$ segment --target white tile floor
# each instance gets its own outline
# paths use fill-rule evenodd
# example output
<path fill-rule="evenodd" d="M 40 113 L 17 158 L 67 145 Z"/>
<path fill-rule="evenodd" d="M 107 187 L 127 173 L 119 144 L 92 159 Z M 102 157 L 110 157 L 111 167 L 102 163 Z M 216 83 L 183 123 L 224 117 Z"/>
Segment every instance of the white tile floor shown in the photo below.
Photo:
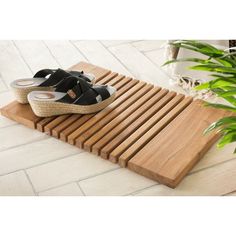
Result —
<path fill-rule="evenodd" d="M 235 195 L 236 186 L 235 182 L 236 172 L 236 165 L 235 158 L 232 152 L 235 146 L 231 145 L 224 149 L 218 151 L 214 146 L 178 187 L 173 190 L 118 166 L 72 146 L 25 127 L 0 116 L 0 195 L 53 195 L 72 195 L 76 196 L 91 195 L 228 195 Z M 164 54 L 163 41 L 147 41 L 141 40 L 137 41 L 125 40 L 114 41 L 104 40 L 102 41 L 0 41 L 0 106 L 3 106 L 14 99 L 7 86 L 10 82 L 18 78 L 30 77 L 38 70 L 42 68 L 56 68 L 61 67 L 65 69 L 82 60 L 110 69 L 114 71 L 156 84 L 180 92 L 180 88 L 169 86 L 169 76 L 160 65 L 165 61 Z"/>

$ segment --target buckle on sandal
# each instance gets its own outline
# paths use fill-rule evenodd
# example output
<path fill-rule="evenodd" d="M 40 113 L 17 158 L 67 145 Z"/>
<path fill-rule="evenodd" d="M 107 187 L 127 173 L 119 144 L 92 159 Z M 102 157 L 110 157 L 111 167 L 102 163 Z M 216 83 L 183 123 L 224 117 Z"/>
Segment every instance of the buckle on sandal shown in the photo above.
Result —
<path fill-rule="evenodd" d="M 73 90 L 68 90 L 67 93 L 71 98 L 75 99 L 76 97 L 76 95 Z"/>

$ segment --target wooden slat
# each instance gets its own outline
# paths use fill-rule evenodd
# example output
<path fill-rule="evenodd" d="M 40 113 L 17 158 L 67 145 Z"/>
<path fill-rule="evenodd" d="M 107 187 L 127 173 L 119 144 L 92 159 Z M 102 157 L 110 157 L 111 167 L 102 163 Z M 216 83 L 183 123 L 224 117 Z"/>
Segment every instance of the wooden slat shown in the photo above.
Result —
<path fill-rule="evenodd" d="M 101 157 L 105 159 L 109 158 L 109 154 L 125 140 L 134 132 L 146 122 L 157 112 L 171 100 L 175 96 L 175 92 L 166 93 L 169 91 L 164 89 L 155 96 L 159 97 L 160 95 L 161 99 L 153 105 L 150 109 L 131 124 L 127 127 L 118 135 L 114 136 L 114 138 L 109 137 L 110 141 L 102 148 L 100 153 Z M 112 129 L 112 134 L 117 132 L 115 131 L 120 129 L 123 128 L 123 123 L 122 123 L 118 126 L 113 130 Z M 113 161 L 117 161 L 115 158 Z"/>
<path fill-rule="evenodd" d="M 9 118 L 26 126 L 34 129 L 36 127 L 36 123 L 43 119 L 33 114 L 31 107 L 29 105 L 25 104 L 21 104 L 15 101 L 11 103 L 2 108 L 1 109 L 1 114 Z"/>
<path fill-rule="evenodd" d="M 59 138 L 62 131 L 68 127 L 77 120 L 83 116 L 81 115 L 75 114 L 73 115 L 66 115 L 60 116 L 57 118 L 53 120 L 52 120 L 45 125 L 44 132 L 46 132 L 51 135 L 57 138 Z M 110 73 L 101 80 L 98 82 L 101 84 L 106 84 L 110 83 L 111 84 L 115 84 L 124 78 L 124 76 L 123 75 L 119 75 L 116 73 Z"/>
<path fill-rule="evenodd" d="M 91 114 L 83 117 L 92 117 L 94 118 L 90 120 L 90 122 L 81 127 L 76 125 L 74 127 L 70 127 L 70 130 L 66 130 L 62 132 L 60 136 L 63 140 L 67 140 L 70 144 L 74 144 L 74 140 L 78 137 L 78 135 L 85 131 L 90 127 L 109 113 L 126 100 L 131 96 L 145 85 L 145 83 L 138 83 L 138 81 L 134 80 L 133 80 L 124 87 L 117 93 L 116 98 L 119 94 L 123 96 L 121 96 L 112 103 L 111 105 L 95 115 Z"/>
<path fill-rule="evenodd" d="M 116 78 L 116 80 L 112 80 L 105 83 L 106 84 L 112 86 L 114 86 L 120 82 L 124 82 L 123 81 L 125 77 L 126 76 L 120 75 L 119 74 Z M 99 81 L 98 84 L 102 82 L 100 81 Z M 130 78 L 129 78 L 130 80 L 132 79 Z"/>
<path fill-rule="evenodd" d="M 71 124 L 78 120 L 82 117 L 82 115 L 74 114 L 69 117 L 64 121 L 56 126 L 54 126 L 51 132 L 51 133 L 54 137 L 58 138 L 60 137 L 60 133 L 67 128 L 67 127 L 71 129 Z M 110 74 L 102 79 L 103 80 L 99 82 L 102 84 L 110 84 L 116 88 L 118 91 L 120 88 L 120 84 L 116 84 L 118 83 L 122 80 L 123 81 L 122 85 L 125 85 L 126 80 L 125 80 L 123 75 L 119 75 L 116 73 L 112 73 Z M 132 79 L 127 79 L 127 82 L 131 80 Z M 87 116 L 90 118 L 90 115 Z M 82 118 L 85 119 L 87 118 Z M 81 126 L 81 121 L 80 124 Z"/>
<path fill-rule="evenodd" d="M 109 153 L 109 160 L 115 163 L 117 162 L 120 156 L 125 150 L 132 145 L 150 129 L 161 119 L 177 105 L 184 97 L 183 95 L 178 95 L 173 99 L 169 102 L 169 103 L 149 119 L 141 126 L 126 138 L 124 142 L 119 142 L 119 146 L 118 146 Z M 167 96 L 163 98 L 165 103 L 169 101 L 170 100 L 169 95 L 168 93 Z M 124 167 L 125 167 L 126 163 L 125 161 L 123 164 L 122 159 L 119 164 Z M 162 103 L 164 101 L 159 102 Z"/>
<path fill-rule="evenodd" d="M 211 123 L 227 114 L 226 111 L 213 108 L 205 107 L 202 105 L 202 101 L 195 101 L 177 117 L 174 121 L 170 123 L 168 127 L 161 132 L 147 145 L 128 162 L 128 167 L 133 170 L 141 174 L 165 184 L 171 187 L 175 187 L 187 173 L 205 153 L 216 140 L 220 134 L 212 133 L 208 135 L 203 135 L 203 132 Z M 178 132 L 173 132 L 174 130 L 178 130 Z"/>
<path fill-rule="evenodd" d="M 133 110 L 131 105 L 128 110 L 127 110 L 119 115 L 114 119 L 106 125 L 97 133 L 88 140 L 85 142 L 84 147 L 86 150 L 85 146 L 88 145 L 94 154 L 100 155 L 100 152 L 101 148 L 111 141 L 115 136 L 119 135 L 119 133 L 137 120 L 151 107 L 165 94 L 167 93 L 167 89 L 164 94 L 160 92 L 159 94 L 160 89 L 159 87 L 155 87 L 147 93 L 140 99 L 136 102 L 140 104 L 139 105 L 137 105 L 133 104 Z M 139 106 L 141 103 L 143 105 Z"/>
<path fill-rule="evenodd" d="M 89 139 L 88 138 L 84 144 L 84 149 L 88 151 L 92 151 L 95 154 L 99 155 L 99 143 L 96 145 L 106 134 L 114 129 L 122 122 L 125 124 L 128 124 L 129 120 L 133 118 L 133 116 L 139 117 L 140 116 L 144 113 L 149 106 L 149 104 L 147 105 L 146 103 L 153 98 L 152 97 L 161 89 L 157 87 L 158 88 L 154 88 L 147 92 L 140 98 L 133 103 L 126 109 L 122 112 L 118 114 L 112 119 L 110 120 L 106 118 L 108 123 L 104 126 L 101 125 L 101 122 L 100 124 L 93 127 L 94 129 L 96 126 L 96 130 L 94 134 Z M 91 136 L 91 130 L 90 128 L 89 133 Z M 99 132 L 96 131 L 99 130 Z"/>
<path fill-rule="evenodd" d="M 122 95 L 126 92 L 131 88 L 133 83 L 136 84 L 138 83 L 138 81 L 130 78 L 128 77 L 121 78 L 123 79 L 119 81 L 119 76 L 115 77 L 112 81 L 110 81 L 106 84 L 113 86 L 117 89 L 116 95 L 116 99 Z M 120 90 L 122 91 L 119 91 Z"/>
<path fill-rule="evenodd" d="M 57 117 L 47 124 L 46 124 L 44 128 L 44 133 L 45 131 L 48 135 L 52 135 L 52 132 L 53 128 L 54 128 L 65 121 L 67 119 L 72 115 L 68 114 L 65 114 L 67 115 L 61 115 Z"/>
<path fill-rule="evenodd" d="M 138 108 L 139 106 L 139 102 L 137 106 L 136 103 L 135 103 L 137 100 L 142 98 L 144 94 L 145 94 L 150 90 L 151 90 L 153 86 L 151 85 L 146 85 L 144 84 L 146 83 L 139 83 L 142 84 L 146 86 L 142 87 L 137 93 L 130 97 L 121 104 L 115 109 L 111 111 L 108 110 L 108 111 L 105 117 L 98 122 L 98 120 L 96 120 L 97 116 L 93 121 L 95 121 L 96 125 L 92 122 L 87 122 L 84 126 L 83 125 L 79 131 L 85 127 L 89 126 L 89 130 L 88 128 L 85 132 L 80 132 L 76 134 L 77 137 L 75 141 L 77 146 L 82 147 L 83 147 L 84 142 L 105 125 L 115 118 L 121 113 L 127 109 L 133 109 L 133 107 L 134 107 Z M 90 149 L 90 146 L 86 146 L 87 149 Z M 134 106 L 133 106 L 134 102 L 135 104 Z M 140 107 L 142 104 L 141 102 Z"/>
<path fill-rule="evenodd" d="M 77 120 L 83 116 L 80 114 L 73 114 L 61 123 L 53 128 L 51 133 L 53 137 L 59 138 L 60 137 L 60 133 L 71 125 Z"/>
<path fill-rule="evenodd" d="M 118 76 L 118 73 L 111 72 L 113 73 L 109 74 L 97 82 L 99 84 L 105 84 L 114 78 Z"/>
<path fill-rule="evenodd" d="M 109 70 L 107 70 L 103 68 L 99 67 L 95 67 L 95 68 L 88 72 L 91 73 L 96 77 L 95 82 L 97 83 L 106 76 L 110 74 L 112 72 Z"/>
<path fill-rule="evenodd" d="M 56 118 L 58 116 L 52 116 L 54 117 L 50 117 L 44 118 L 37 123 L 36 125 L 36 129 L 42 132 L 44 132 L 44 127 L 50 122 Z"/>
<path fill-rule="evenodd" d="M 192 98 L 187 98 L 182 101 L 184 95 L 178 95 L 173 99 L 162 109 L 158 112 L 150 119 L 136 131 L 124 142 L 115 149 L 110 155 L 110 160 L 115 159 L 116 161 L 119 157 L 119 164 L 124 167 L 125 167 L 128 161 L 143 147 L 159 132 L 166 126 L 183 110 L 192 102 Z"/>
<path fill-rule="evenodd" d="M 98 114 L 89 114 L 83 116 L 77 120 L 68 127 L 60 132 L 60 139 L 66 142 L 69 136 L 70 134 L 71 136 L 71 140 L 74 140 L 73 135 L 72 133 L 88 120 Z M 132 80 L 132 82 L 130 78 L 123 78 L 120 82 L 114 85 L 118 91 L 116 93 L 116 100 L 118 100 L 118 98 L 138 83 L 138 81 L 136 80 Z M 114 101 L 113 104 L 106 109 L 112 109 L 111 106 L 114 106 Z M 70 144 L 73 144 L 74 141 L 70 141 L 68 142 L 73 142 Z M 105 111 L 103 110 L 102 112 L 104 113 Z M 117 77 L 113 78 L 116 79 Z M 124 86 L 125 85 L 127 86 Z"/>

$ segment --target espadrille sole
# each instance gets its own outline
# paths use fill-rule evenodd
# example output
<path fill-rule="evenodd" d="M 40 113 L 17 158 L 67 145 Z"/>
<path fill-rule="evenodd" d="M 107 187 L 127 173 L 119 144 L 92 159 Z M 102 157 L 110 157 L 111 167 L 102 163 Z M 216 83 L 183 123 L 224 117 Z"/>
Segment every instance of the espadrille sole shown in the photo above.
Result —
<path fill-rule="evenodd" d="M 33 100 L 29 99 L 29 102 L 33 111 L 37 116 L 42 117 L 48 117 L 57 115 L 70 114 L 72 113 L 77 114 L 88 114 L 97 112 L 103 109 L 109 105 L 114 101 L 115 97 L 115 93 L 112 95 L 107 99 L 97 104 L 89 105 L 80 105 L 70 104 L 52 101 L 45 101 Z"/>
<path fill-rule="evenodd" d="M 21 79 L 13 81 L 10 85 L 11 88 L 15 96 L 16 100 L 20 103 L 25 104 L 29 103 L 28 100 L 27 96 L 30 92 L 35 91 L 53 91 L 56 89 L 52 87 L 42 87 L 38 85 L 40 84 L 47 80 L 46 78 L 31 78 L 29 79 Z M 85 73 L 85 74 L 91 81 L 91 83 L 94 83 L 95 79 L 95 77 L 91 74 L 89 74 Z"/>
<path fill-rule="evenodd" d="M 33 87 L 26 87 L 22 88 L 12 87 L 11 88 L 15 96 L 16 100 L 20 103 L 25 104 L 29 103 L 28 100 L 27 96 L 30 92 L 35 91 L 54 91 L 54 88 L 50 87 L 40 87 L 37 86 Z"/>

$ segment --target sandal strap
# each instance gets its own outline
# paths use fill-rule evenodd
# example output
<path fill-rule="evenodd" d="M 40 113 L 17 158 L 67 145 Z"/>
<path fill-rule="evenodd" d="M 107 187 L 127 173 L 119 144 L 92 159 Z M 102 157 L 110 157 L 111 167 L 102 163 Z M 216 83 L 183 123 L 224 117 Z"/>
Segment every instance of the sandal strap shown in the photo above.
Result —
<path fill-rule="evenodd" d="M 100 86 L 96 85 L 96 86 L 91 87 L 91 89 L 90 89 L 85 92 L 73 102 L 74 104 L 83 105 L 89 105 L 96 104 L 110 97 L 110 94 L 107 89 L 107 86 Z"/>
<path fill-rule="evenodd" d="M 53 75 L 51 74 L 55 73 L 56 70 L 52 69 L 43 69 L 39 71 L 32 77 L 37 78 L 44 78 L 49 75 Z"/>
<path fill-rule="evenodd" d="M 43 69 L 39 71 L 32 77 L 37 78 L 45 78 L 46 76 L 54 74 L 57 70 L 55 69 Z M 82 79 L 84 79 L 89 82 L 89 79 L 85 76 L 84 76 L 84 72 L 82 71 L 65 71 L 67 72 L 74 76 L 80 76 L 84 78 Z M 58 70 L 60 70 L 59 68 Z"/>
<path fill-rule="evenodd" d="M 102 100 L 104 100 L 110 97 L 110 94 L 107 89 L 107 86 L 103 86 L 99 85 L 101 86 L 97 85 L 95 85 L 91 88 L 96 91 L 97 94 L 101 96 Z"/>
<path fill-rule="evenodd" d="M 48 79 L 39 85 L 41 87 L 55 86 L 67 77 L 71 76 L 71 74 L 61 69 L 59 69 L 54 72 L 54 73 L 50 75 Z"/>
<path fill-rule="evenodd" d="M 74 76 L 78 76 L 79 77 L 87 82 L 91 82 L 89 78 L 85 76 L 83 71 L 79 72 L 80 71 L 69 71 L 70 74 Z"/>
<path fill-rule="evenodd" d="M 56 85 L 55 92 L 62 92 L 66 93 L 69 90 L 76 86 L 78 82 L 78 78 L 73 76 L 69 76 L 71 77 L 67 77 L 66 79 L 61 80 L 57 86 Z"/>
<path fill-rule="evenodd" d="M 92 85 L 89 83 L 88 83 L 79 77 L 77 77 L 69 76 L 65 81 L 73 80 L 74 82 L 72 83 L 66 82 L 62 82 L 62 84 L 60 84 L 60 87 L 63 87 L 67 83 L 69 84 L 69 87 L 66 88 L 68 88 L 67 93 L 64 97 L 59 100 L 58 101 L 58 102 L 73 103 L 80 97 L 85 93 L 91 89 Z M 76 85 L 72 87 L 72 84 L 75 82 L 76 79 Z"/>
<path fill-rule="evenodd" d="M 71 76 L 75 76 L 79 77 L 88 82 L 90 82 L 90 80 L 85 76 L 83 71 L 79 72 L 80 71 L 65 71 L 61 69 L 56 69 L 58 70 L 52 69 L 45 69 L 38 71 L 34 76 L 34 78 L 45 78 L 49 75 L 50 75 L 46 81 L 39 85 L 39 86 L 44 87 L 51 86 L 55 86 L 67 77 Z"/>

